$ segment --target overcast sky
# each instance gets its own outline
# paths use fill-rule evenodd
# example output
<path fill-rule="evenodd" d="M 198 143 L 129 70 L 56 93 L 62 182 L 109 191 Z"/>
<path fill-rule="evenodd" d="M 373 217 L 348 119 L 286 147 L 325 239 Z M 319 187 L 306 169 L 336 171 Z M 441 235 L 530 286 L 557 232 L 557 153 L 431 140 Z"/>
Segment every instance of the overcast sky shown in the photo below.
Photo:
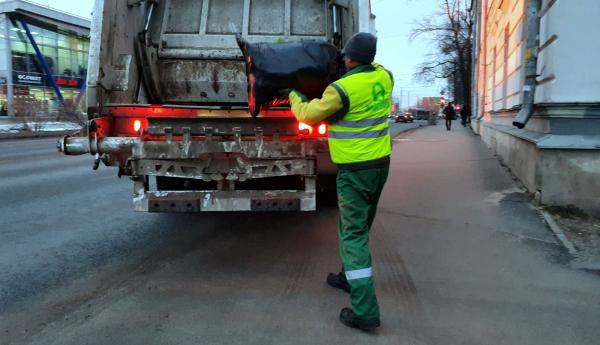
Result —
<path fill-rule="evenodd" d="M 408 101 L 408 97 L 410 93 L 411 103 L 415 103 L 417 97 L 430 96 L 438 96 L 444 84 L 440 81 L 433 85 L 421 85 L 414 82 L 412 76 L 417 66 L 431 50 L 431 42 L 423 37 L 413 41 L 409 39 L 410 32 L 414 26 L 414 21 L 434 14 L 441 0 L 371 0 L 373 13 L 377 16 L 376 23 L 379 40 L 376 60 L 394 73 L 396 81 L 395 97 L 399 97 L 402 91 L 404 106 Z M 35 0 L 35 2 L 84 17 L 90 19 L 94 0 Z"/>
<path fill-rule="evenodd" d="M 437 11 L 440 0 L 371 0 L 372 6 L 372 11 L 376 16 L 376 26 L 378 33 L 378 52 L 376 57 L 377 61 L 392 71 L 395 76 L 396 82 L 395 96 L 399 97 L 402 88 L 403 103 L 406 107 L 409 92 L 412 104 L 416 103 L 417 97 L 438 96 L 444 84 L 440 81 L 432 85 L 422 85 L 413 81 L 413 75 L 417 67 L 424 59 L 426 55 L 432 52 L 432 43 L 426 36 L 410 41 L 410 32 L 414 27 L 414 22 L 423 18 L 430 17 Z"/>

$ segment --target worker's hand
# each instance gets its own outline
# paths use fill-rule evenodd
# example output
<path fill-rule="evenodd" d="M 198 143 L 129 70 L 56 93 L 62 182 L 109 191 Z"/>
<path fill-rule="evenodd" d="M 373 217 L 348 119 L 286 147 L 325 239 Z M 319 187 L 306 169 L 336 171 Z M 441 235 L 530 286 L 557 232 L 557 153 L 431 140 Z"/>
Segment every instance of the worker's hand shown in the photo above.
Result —
<path fill-rule="evenodd" d="M 289 93 L 288 97 L 290 100 L 294 97 L 300 98 L 302 102 L 306 102 L 307 100 L 306 96 L 299 91 L 294 89 L 289 89 Z"/>

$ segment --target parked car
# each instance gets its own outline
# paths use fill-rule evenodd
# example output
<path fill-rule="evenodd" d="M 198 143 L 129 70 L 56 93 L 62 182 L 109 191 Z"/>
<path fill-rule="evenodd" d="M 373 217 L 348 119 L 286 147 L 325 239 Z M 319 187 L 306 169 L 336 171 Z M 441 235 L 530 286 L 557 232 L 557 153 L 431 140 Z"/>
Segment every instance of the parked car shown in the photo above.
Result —
<path fill-rule="evenodd" d="M 403 123 L 413 122 L 415 118 L 414 115 L 408 112 L 407 112 L 403 114 L 399 114 L 395 116 L 395 122 L 405 122 Z"/>
<path fill-rule="evenodd" d="M 427 109 L 419 108 L 415 108 L 417 109 L 411 109 L 411 113 L 414 115 L 417 120 L 428 120 L 430 115 L 433 113 L 433 112 Z"/>

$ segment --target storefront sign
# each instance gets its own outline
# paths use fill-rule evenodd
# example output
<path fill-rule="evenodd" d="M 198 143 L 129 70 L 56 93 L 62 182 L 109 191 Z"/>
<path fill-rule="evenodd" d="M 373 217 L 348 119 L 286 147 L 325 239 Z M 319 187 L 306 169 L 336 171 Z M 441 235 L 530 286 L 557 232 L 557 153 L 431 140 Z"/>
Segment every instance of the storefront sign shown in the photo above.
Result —
<path fill-rule="evenodd" d="M 23 73 L 15 72 L 13 78 L 14 76 L 14 80 L 15 84 L 26 84 L 39 85 L 43 85 L 43 77 L 40 75 Z"/>
<path fill-rule="evenodd" d="M 60 78 L 55 77 L 55 81 L 58 86 L 63 87 L 67 87 L 78 88 L 80 84 L 80 80 L 76 79 L 70 79 Z"/>
<path fill-rule="evenodd" d="M 44 77 L 44 75 L 33 73 L 13 72 L 13 78 L 15 84 L 27 85 L 45 85 L 48 87 L 52 87 L 51 79 Z M 85 79 L 83 78 L 78 78 L 58 76 L 53 76 L 54 81 L 58 87 L 63 88 L 71 88 L 76 89 L 81 86 Z M 0 85 L 3 84 L 1 77 L 0 79 Z"/>

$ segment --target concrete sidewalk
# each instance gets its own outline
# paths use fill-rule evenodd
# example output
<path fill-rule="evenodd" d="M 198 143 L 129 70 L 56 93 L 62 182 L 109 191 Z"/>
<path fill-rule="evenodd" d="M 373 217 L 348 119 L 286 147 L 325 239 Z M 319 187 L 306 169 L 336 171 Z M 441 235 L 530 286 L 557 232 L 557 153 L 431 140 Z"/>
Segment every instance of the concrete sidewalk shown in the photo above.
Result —
<path fill-rule="evenodd" d="M 516 184 L 478 137 L 455 121 L 452 132 L 447 132 L 443 123 L 397 137 L 389 180 L 382 199 L 372 241 L 375 271 L 385 277 L 393 262 L 402 261 L 404 270 L 392 275 L 396 281 L 375 279 L 381 288 L 399 291 L 395 299 L 402 301 L 399 309 L 388 296 L 383 298 L 383 313 L 388 325 L 401 328 L 407 339 L 416 339 L 418 344 L 597 344 L 600 334 L 597 324 L 600 319 L 600 279 L 595 275 L 568 268 L 565 251 L 545 225 L 538 212 L 529 202 L 529 198 Z"/>
<path fill-rule="evenodd" d="M 46 119 L 38 121 L 30 121 L 26 122 L 25 119 L 19 118 L 0 118 L 0 140 L 13 139 L 49 138 L 55 137 L 58 138 L 71 133 L 77 132 L 81 129 L 80 125 L 72 122 L 58 121 L 51 119 Z"/>

